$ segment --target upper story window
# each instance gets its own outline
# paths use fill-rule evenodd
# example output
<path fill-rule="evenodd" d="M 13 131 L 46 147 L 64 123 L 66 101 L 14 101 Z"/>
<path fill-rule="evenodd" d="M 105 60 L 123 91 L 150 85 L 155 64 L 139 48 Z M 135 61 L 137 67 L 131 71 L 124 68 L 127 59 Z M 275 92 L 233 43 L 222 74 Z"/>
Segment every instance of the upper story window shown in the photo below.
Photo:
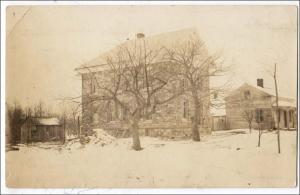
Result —
<path fill-rule="evenodd" d="M 186 79 L 181 79 L 181 87 L 182 89 L 186 89 L 188 86 L 188 80 Z"/>
<path fill-rule="evenodd" d="M 218 95 L 216 91 L 214 94 L 214 99 L 217 99 L 218 97 Z"/>
<path fill-rule="evenodd" d="M 91 78 L 90 85 L 90 90 L 92 94 L 96 92 L 96 84 L 95 79 Z"/>
<path fill-rule="evenodd" d="M 184 118 L 188 119 L 189 117 L 189 102 L 188 101 L 184 101 L 183 104 L 183 118 Z"/>
<path fill-rule="evenodd" d="M 113 121 L 112 120 L 112 107 L 111 102 L 108 102 L 107 105 L 107 122 Z"/>
<path fill-rule="evenodd" d="M 244 98 L 246 99 L 250 99 L 251 95 L 249 90 L 245 91 L 244 92 Z"/>

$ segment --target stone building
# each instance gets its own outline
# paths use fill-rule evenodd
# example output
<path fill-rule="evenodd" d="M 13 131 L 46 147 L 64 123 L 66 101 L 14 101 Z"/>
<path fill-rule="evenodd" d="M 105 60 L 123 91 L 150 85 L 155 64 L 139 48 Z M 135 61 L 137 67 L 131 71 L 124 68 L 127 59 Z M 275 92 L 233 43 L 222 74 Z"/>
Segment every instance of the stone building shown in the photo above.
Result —
<path fill-rule="evenodd" d="M 101 95 L 101 91 L 97 89 L 97 82 L 113 84 L 112 74 L 107 70 L 107 56 L 113 53 L 116 53 L 116 48 L 124 46 L 141 44 L 141 42 L 147 42 L 149 48 L 160 48 L 164 47 L 169 48 L 174 46 L 179 43 L 183 43 L 193 37 L 199 38 L 197 31 L 193 29 L 185 29 L 185 30 L 170 32 L 147 37 L 143 33 L 138 33 L 134 39 L 130 40 L 129 39 L 120 45 L 100 55 L 86 64 L 76 69 L 77 72 L 81 75 L 82 81 L 82 132 L 88 133 L 95 128 L 102 128 L 117 136 L 124 136 L 124 130 L 128 129 L 128 122 L 125 121 L 128 114 L 126 110 L 122 109 L 118 104 L 113 101 L 91 101 L 93 98 L 93 94 Z M 139 125 L 140 130 L 140 134 L 152 136 L 164 136 L 173 137 L 188 136 L 192 133 L 190 129 L 191 123 L 191 118 L 193 110 L 193 102 L 189 93 L 185 93 L 156 108 L 156 112 L 147 118 L 143 118 Z M 203 99 L 203 103 L 201 109 L 200 127 L 202 133 L 210 133 L 209 124 L 209 102 L 210 98 L 209 95 Z M 167 68 L 173 65 L 164 61 L 155 60 L 152 67 Z M 185 79 L 182 79 L 170 87 L 175 89 L 187 87 L 188 83 Z M 198 91 L 204 94 L 209 94 L 209 77 L 203 81 L 203 88 Z M 208 69 L 204 71 L 209 71 Z"/>
<path fill-rule="evenodd" d="M 246 111 L 253 114 L 253 128 L 258 129 L 258 128 L 267 129 L 273 129 L 277 128 L 277 120 L 279 120 L 279 128 L 283 129 L 287 129 L 296 128 L 297 124 L 296 108 L 296 104 L 295 100 L 291 98 L 283 97 L 279 95 L 279 114 L 277 117 L 276 110 L 276 97 L 275 90 L 264 88 L 263 79 L 257 79 L 257 86 L 246 83 L 240 87 L 233 91 L 225 98 L 226 114 L 227 120 L 230 126 L 230 129 L 248 128 L 248 124 L 243 116 Z"/>

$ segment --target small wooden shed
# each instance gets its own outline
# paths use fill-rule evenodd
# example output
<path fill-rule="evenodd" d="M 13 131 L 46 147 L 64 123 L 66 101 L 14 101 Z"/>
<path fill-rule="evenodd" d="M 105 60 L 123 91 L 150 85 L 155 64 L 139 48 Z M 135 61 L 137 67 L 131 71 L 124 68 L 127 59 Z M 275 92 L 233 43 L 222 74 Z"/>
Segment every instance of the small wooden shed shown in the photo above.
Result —
<path fill-rule="evenodd" d="M 64 130 L 58 118 L 53 117 L 49 118 L 43 117 L 28 117 L 24 122 L 21 127 L 21 143 L 37 142 L 56 141 L 63 141 L 64 139 Z"/>
<path fill-rule="evenodd" d="M 227 130 L 229 129 L 229 125 L 227 121 L 226 114 L 226 112 L 224 108 L 222 107 L 218 108 L 211 108 L 211 129 L 214 131 L 223 130 Z"/>

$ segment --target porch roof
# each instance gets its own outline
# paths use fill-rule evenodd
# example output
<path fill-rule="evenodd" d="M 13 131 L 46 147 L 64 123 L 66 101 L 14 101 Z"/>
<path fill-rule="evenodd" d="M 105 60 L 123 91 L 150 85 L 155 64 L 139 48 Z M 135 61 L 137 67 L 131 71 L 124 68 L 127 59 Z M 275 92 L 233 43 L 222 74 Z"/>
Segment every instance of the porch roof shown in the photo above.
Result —
<path fill-rule="evenodd" d="M 282 101 L 278 101 L 278 106 L 281 107 L 289 107 L 296 108 L 296 103 L 294 102 Z M 276 102 L 275 102 L 271 105 L 274 107 L 276 107 Z"/>
<path fill-rule="evenodd" d="M 33 124 L 37 125 L 50 126 L 56 126 L 61 125 L 59 119 L 55 117 L 50 117 L 52 118 L 32 118 L 32 120 Z"/>

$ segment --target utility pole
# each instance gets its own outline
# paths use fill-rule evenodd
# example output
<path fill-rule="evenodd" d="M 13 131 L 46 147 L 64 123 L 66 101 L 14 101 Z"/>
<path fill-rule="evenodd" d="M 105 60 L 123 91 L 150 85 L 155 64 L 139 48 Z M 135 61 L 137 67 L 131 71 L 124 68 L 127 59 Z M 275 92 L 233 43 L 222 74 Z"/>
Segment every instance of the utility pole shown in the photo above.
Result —
<path fill-rule="evenodd" d="M 276 76 L 277 72 L 277 65 L 275 62 L 274 73 L 274 80 L 275 84 L 276 98 L 276 113 L 277 121 L 276 119 L 277 123 L 277 137 L 278 149 L 278 153 L 282 152 L 280 150 L 280 133 L 279 122 L 278 118 L 279 120 L 279 116 L 280 112 L 279 114 L 278 98 L 278 94 L 277 79 L 277 74 Z"/>

